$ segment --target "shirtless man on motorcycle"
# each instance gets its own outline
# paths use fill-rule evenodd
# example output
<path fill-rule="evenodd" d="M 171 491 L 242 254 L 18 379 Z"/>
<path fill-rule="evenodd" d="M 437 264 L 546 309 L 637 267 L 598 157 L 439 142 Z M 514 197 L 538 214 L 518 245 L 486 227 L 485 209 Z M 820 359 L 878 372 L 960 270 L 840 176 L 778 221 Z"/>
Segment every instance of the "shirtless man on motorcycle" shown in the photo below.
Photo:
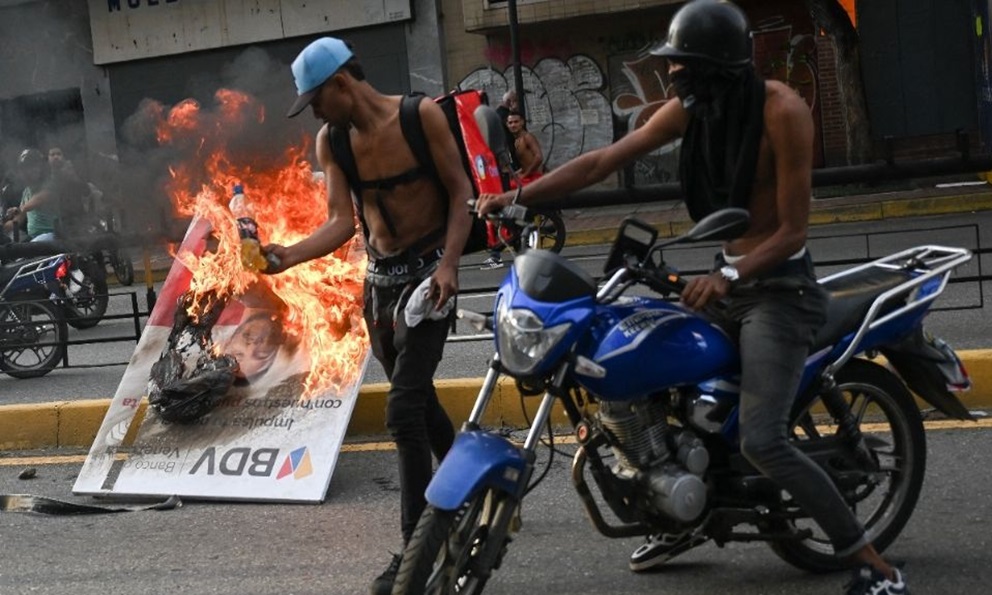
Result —
<path fill-rule="evenodd" d="M 713 273 L 690 280 L 681 297 L 686 306 L 699 310 L 721 299 L 726 305 L 731 331 L 738 339 L 742 364 L 740 418 L 742 453 L 757 469 L 783 487 L 811 515 L 830 538 L 836 554 L 860 566 L 848 594 L 907 594 L 901 572 L 883 560 L 868 540 L 862 527 L 827 474 L 787 440 L 788 415 L 813 335 L 825 319 L 826 295 L 816 282 L 806 241 L 811 197 L 814 126 L 808 105 L 795 91 L 779 81 L 763 81 L 754 70 L 749 24 L 742 10 L 723 0 L 693 0 L 678 11 L 671 21 L 666 41 L 652 51 L 669 59 L 668 76 L 679 100 L 669 100 L 641 127 L 608 146 L 577 157 L 527 186 L 518 201 L 527 205 L 564 196 L 598 182 L 655 149 L 681 138 L 680 177 L 689 214 L 695 220 L 728 205 L 749 210 L 751 227 L 739 238 L 727 243 L 717 255 Z M 686 535 L 654 535 L 631 555 L 630 567 L 637 571 L 657 566 L 699 544 Z M 515 194 L 481 195 L 477 206 L 482 215 L 512 203 Z"/>

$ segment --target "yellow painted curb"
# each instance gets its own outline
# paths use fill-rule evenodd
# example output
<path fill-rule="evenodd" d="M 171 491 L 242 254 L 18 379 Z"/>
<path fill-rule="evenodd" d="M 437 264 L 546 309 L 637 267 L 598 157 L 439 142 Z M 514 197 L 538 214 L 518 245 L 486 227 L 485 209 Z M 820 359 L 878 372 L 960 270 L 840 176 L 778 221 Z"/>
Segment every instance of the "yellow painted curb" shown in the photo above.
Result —
<path fill-rule="evenodd" d="M 0 450 L 24 450 L 44 447 L 57 444 L 59 406 L 63 403 L 48 403 L 39 405 L 30 404 L 16 405 L 8 405 L 0 407 Z M 108 399 L 103 406 L 104 413 L 109 405 Z M 96 436 L 95 430 L 90 439 Z"/>
<path fill-rule="evenodd" d="M 956 213 L 988 210 L 992 209 L 992 196 L 985 194 L 976 194 L 974 195 L 948 196 L 903 200 L 885 201 L 881 203 L 883 218 L 897 218 Z"/>
<path fill-rule="evenodd" d="M 810 225 L 820 225 L 936 215 L 992 210 L 992 193 L 976 193 L 953 196 L 899 199 L 879 202 L 839 205 L 823 204 L 831 199 L 823 199 L 814 202 L 810 215 Z M 610 243 L 615 239 L 616 227 L 610 228 L 567 231 L 566 246 L 574 246 Z M 686 217 L 674 221 L 655 223 L 661 237 L 671 237 L 688 231 L 693 223 Z"/>
<path fill-rule="evenodd" d="M 92 443 L 110 404 L 110 398 L 33 404 L 0 406 L 0 451 L 8 451 L 63 447 L 88 448 Z M 518 428 L 525 426 L 535 413 L 540 400 L 539 396 L 522 399 L 512 379 L 502 378 L 483 421 L 486 426 Z M 385 407 L 388 384 L 379 383 L 362 386 L 347 432 L 348 437 L 386 434 Z M 958 395 L 968 409 L 992 409 L 992 349 L 963 351 L 959 354 L 972 379 L 972 390 Z M 468 418 L 482 383 L 482 378 L 437 380 L 436 385 L 439 399 L 457 427 Z M 553 411 L 552 424 L 567 425 L 567 419 L 559 404 Z"/>

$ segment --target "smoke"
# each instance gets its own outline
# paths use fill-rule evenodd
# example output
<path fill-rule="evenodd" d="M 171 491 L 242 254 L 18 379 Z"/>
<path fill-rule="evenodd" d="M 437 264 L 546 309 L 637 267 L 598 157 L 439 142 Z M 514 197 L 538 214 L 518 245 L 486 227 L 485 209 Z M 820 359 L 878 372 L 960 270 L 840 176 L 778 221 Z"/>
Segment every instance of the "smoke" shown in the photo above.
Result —
<path fill-rule="evenodd" d="M 191 78 L 188 85 L 189 98 L 169 106 L 152 99 L 144 99 L 133 114 L 127 118 L 120 132 L 120 196 L 130 221 L 152 232 L 163 222 L 171 223 L 159 231 L 175 241 L 185 230 L 185 222 L 173 220 L 171 200 L 165 190 L 173 183 L 170 171 L 181 165 L 193 174 L 185 191 L 196 194 L 202 185 L 216 185 L 205 168 L 197 169 L 204 156 L 220 152 L 224 154 L 232 171 L 268 170 L 289 165 L 287 148 L 308 146 L 312 141 L 312 130 L 304 130 L 311 123 L 285 117 L 292 88 L 287 65 L 273 59 L 262 49 L 254 47 L 245 50 L 213 76 L 203 75 Z M 166 142 L 159 139 L 163 127 L 171 132 Z M 227 92 L 238 91 L 238 96 Z"/>

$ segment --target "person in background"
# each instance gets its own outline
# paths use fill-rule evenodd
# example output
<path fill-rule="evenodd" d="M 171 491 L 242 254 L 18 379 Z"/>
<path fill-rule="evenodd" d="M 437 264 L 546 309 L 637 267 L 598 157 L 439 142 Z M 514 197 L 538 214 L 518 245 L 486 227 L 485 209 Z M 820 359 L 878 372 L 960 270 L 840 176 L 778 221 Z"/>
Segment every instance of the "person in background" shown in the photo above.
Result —
<path fill-rule="evenodd" d="M 7 210 L 4 231 L 12 235 L 14 228 L 25 222 L 28 238 L 32 241 L 51 241 L 55 239 L 55 234 L 60 215 L 58 196 L 51 178 L 47 161 L 44 155 L 37 149 L 29 148 L 22 151 L 18 159 L 18 169 L 24 188 L 19 206 Z"/>
<path fill-rule="evenodd" d="M 458 263 L 472 224 L 466 201 L 472 196 L 472 185 L 461 163 L 460 153 L 442 108 L 431 100 L 420 100 L 417 109 L 440 182 L 418 163 L 402 132 L 399 115 L 402 96 L 383 95 L 371 85 L 348 43 L 327 36 L 310 43 L 291 64 L 299 96 L 287 115 L 293 117 L 309 106 L 322 124 L 315 141 L 317 160 L 325 175 L 329 219 L 308 237 L 291 246 L 269 245 L 264 248 L 282 261 L 266 273 L 278 273 L 294 265 L 332 253 L 355 236 L 355 215 L 362 224 L 369 261 L 364 285 L 365 318 L 373 354 L 382 365 L 390 384 L 386 407 L 386 426 L 397 445 L 401 508 L 400 528 L 405 548 L 426 506 L 425 492 L 433 473 L 433 457 L 441 461 L 454 441 L 454 427 L 438 399 L 432 379 L 440 361 L 455 310 L 451 306 L 458 289 Z M 371 583 L 372 594 L 390 594 L 402 556 L 394 554 L 385 571 Z M 351 182 L 335 156 L 349 150 L 362 179 Z M 429 300 L 427 313 L 415 323 L 408 323 L 408 304 Z"/>
<path fill-rule="evenodd" d="M 510 110 L 504 122 L 505 126 L 510 133 L 510 142 L 507 146 L 513 148 L 516 156 L 515 175 L 509 179 L 508 187 L 512 189 L 517 187 L 517 179 L 523 186 L 539 178 L 543 172 L 543 154 L 539 142 L 535 136 L 527 130 L 523 116 L 517 110 Z M 480 268 L 484 270 L 503 268 L 502 256 L 503 245 L 497 236 L 498 230 L 493 222 L 487 221 L 489 256 L 482 264 Z"/>
<path fill-rule="evenodd" d="M 540 144 L 536 137 L 527 130 L 525 120 L 519 112 L 512 111 L 507 118 L 507 126 L 513 136 L 513 145 L 516 151 L 519 168 L 515 171 L 522 185 L 526 185 L 540 177 L 543 173 L 544 159 Z M 511 187 L 515 187 L 516 183 L 511 180 Z"/>
<path fill-rule="evenodd" d="M 740 8 L 725 0 L 693 0 L 681 7 L 670 23 L 666 42 L 651 52 L 669 59 L 668 75 L 679 97 L 662 105 L 644 125 L 605 147 L 580 155 L 526 187 L 517 202 L 527 205 L 567 195 L 597 182 L 653 150 L 681 137 L 680 180 L 690 216 L 696 220 L 725 207 L 742 207 L 750 212 L 750 227 L 741 237 L 727 242 L 716 256 L 713 273 L 690 280 L 680 297 L 686 306 L 697 311 L 722 300 L 730 332 L 736 335 L 741 359 L 739 423 L 742 455 L 760 472 L 774 481 L 807 511 L 829 538 L 836 556 L 861 566 L 848 586 L 848 595 L 905 595 L 908 591 L 901 572 L 880 557 L 861 524 L 827 473 L 791 443 L 787 435 L 789 414 L 814 334 L 826 319 L 826 294 L 816 281 L 811 257 L 806 245 L 811 199 L 814 125 L 808 104 L 792 89 L 778 81 L 762 81 L 753 64 L 750 25 Z M 658 566 L 704 542 L 706 537 L 687 532 L 654 535 L 632 553 L 628 566 L 636 572 Z M 508 205 L 514 198 L 513 192 L 479 197 L 477 208 L 482 215 Z"/>
<path fill-rule="evenodd" d="M 519 108 L 517 92 L 511 89 L 505 92 L 495 110 L 500 119 L 506 140 L 506 144 L 510 159 L 510 167 L 512 171 L 502 171 L 500 173 L 503 188 L 512 188 L 512 172 L 520 168 L 514 141 L 514 136 L 507 124 L 508 118 L 512 112 L 517 112 Z M 504 265 L 501 258 L 503 247 L 496 224 L 491 221 L 486 221 L 489 256 L 482 264 L 481 270 L 502 268 Z"/>
<path fill-rule="evenodd" d="M 57 146 L 51 146 L 48 152 L 48 161 L 54 188 L 59 200 L 60 218 L 57 234 L 60 238 L 82 238 L 95 226 L 96 208 L 94 191 L 99 192 L 95 186 L 87 183 L 81 178 L 72 161 L 65 158 L 64 150 Z"/>
<path fill-rule="evenodd" d="M 508 118 L 511 112 L 519 112 L 519 103 L 516 91 L 511 89 L 504 93 L 501 99 L 501 103 L 497 106 L 495 110 L 500 118 L 504 131 L 510 156 L 511 166 L 514 170 L 519 168 L 516 150 L 514 146 L 514 137 L 507 123 Z M 507 187 L 509 182 L 509 176 L 505 181 L 504 187 Z"/>

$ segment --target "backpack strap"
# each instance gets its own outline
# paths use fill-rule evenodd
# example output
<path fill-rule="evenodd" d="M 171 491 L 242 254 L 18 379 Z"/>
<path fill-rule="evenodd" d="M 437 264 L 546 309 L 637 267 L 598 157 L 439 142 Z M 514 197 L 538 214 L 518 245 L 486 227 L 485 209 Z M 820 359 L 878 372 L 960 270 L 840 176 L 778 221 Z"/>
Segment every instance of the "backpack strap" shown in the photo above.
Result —
<path fill-rule="evenodd" d="M 411 93 L 402 98 L 400 109 L 400 122 L 402 133 L 419 165 L 426 170 L 429 176 L 433 179 L 438 190 L 447 199 L 447 193 L 446 189 L 441 181 L 430 150 L 419 111 L 419 106 L 425 95 L 421 93 Z"/>
<path fill-rule="evenodd" d="M 359 188 L 360 181 L 358 177 L 357 166 L 351 146 L 348 130 L 337 127 L 332 127 L 329 132 L 329 145 L 335 161 L 342 170 L 352 190 L 353 199 L 367 245 L 369 237 L 368 227 L 364 217 L 362 192 Z"/>
<path fill-rule="evenodd" d="M 433 181 L 444 204 L 445 219 L 443 224 L 413 244 L 411 248 L 414 252 L 435 242 L 446 234 L 447 226 L 448 196 L 446 187 L 441 181 L 431 153 L 429 147 L 419 110 L 420 103 L 426 96 L 422 93 L 411 93 L 402 97 L 400 108 L 400 124 L 402 133 L 420 167 Z"/>

